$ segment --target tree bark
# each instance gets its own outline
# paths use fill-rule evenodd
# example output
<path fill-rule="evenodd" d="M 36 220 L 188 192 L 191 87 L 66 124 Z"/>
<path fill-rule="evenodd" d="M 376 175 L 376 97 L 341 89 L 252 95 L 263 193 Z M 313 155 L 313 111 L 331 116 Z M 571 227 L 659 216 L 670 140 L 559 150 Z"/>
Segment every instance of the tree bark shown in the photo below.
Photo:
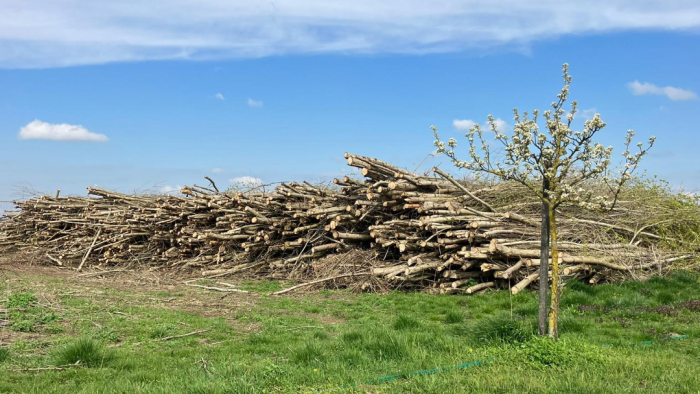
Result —
<path fill-rule="evenodd" d="M 560 290 L 560 276 L 559 257 L 557 241 L 557 234 L 555 208 L 550 206 L 549 216 L 550 222 L 551 245 L 552 259 L 552 264 L 551 301 L 549 315 L 549 336 L 555 339 L 558 339 L 558 324 L 559 312 Z"/>
<path fill-rule="evenodd" d="M 549 180 L 544 176 L 543 181 L 542 221 L 541 226 L 540 268 L 539 283 L 539 298 L 538 321 L 539 334 L 543 336 L 547 334 L 547 318 L 548 312 L 547 307 L 548 293 L 549 251 L 550 229 L 550 220 L 549 215 L 550 205 L 546 200 L 550 185 Z"/>

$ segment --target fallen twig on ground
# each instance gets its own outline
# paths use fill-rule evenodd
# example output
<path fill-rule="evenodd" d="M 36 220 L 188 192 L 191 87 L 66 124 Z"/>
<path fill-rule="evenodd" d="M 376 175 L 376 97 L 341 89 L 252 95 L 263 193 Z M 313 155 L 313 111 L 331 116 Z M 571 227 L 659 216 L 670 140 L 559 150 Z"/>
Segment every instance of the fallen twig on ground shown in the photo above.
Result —
<path fill-rule="evenodd" d="M 363 272 L 359 273 L 354 273 L 339 275 L 327 278 L 320 279 L 297 285 L 272 293 L 272 295 L 281 295 L 297 289 L 303 287 L 336 279 L 339 279 L 347 277 L 368 275 L 368 272 Z"/>

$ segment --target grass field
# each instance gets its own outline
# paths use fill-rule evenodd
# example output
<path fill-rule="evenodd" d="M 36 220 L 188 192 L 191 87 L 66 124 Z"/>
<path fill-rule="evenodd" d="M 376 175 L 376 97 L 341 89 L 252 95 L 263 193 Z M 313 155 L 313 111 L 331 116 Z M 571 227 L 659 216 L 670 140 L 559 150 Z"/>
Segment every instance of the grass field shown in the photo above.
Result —
<path fill-rule="evenodd" d="M 184 286 L 180 280 L 154 273 L 117 273 L 103 277 L 77 277 L 74 271 L 29 266 L 4 260 L 0 293 L 0 392 L 63 393 L 264 393 L 407 392 L 436 393 L 610 393 L 615 392 L 700 393 L 700 280 L 697 274 L 680 273 L 643 282 L 591 287 L 571 282 L 563 296 L 562 339 L 556 343 L 534 337 L 537 294 L 527 291 L 511 298 L 506 290 L 468 297 L 395 292 L 385 295 L 329 291 L 273 296 L 267 294 L 287 284 L 272 282 L 238 282 L 250 294 L 220 293 Z M 475 360 L 485 363 L 461 369 L 448 368 Z M 448 367 L 426 374 L 412 372 Z M 383 382 L 380 377 L 401 375 Z M 178 339 L 168 337 L 198 332 Z M 58 366 L 62 369 L 31 370 Z"/>

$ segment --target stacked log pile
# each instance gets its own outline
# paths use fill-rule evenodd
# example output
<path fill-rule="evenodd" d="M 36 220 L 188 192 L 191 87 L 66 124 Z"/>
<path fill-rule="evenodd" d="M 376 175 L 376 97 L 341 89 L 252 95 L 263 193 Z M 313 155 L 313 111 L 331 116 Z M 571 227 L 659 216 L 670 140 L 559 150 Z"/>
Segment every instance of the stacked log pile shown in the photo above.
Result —
<path fill-rule="evenodd" d="M 366 180 L 334 179 L 335 187 L 321 187 L 306 183 L 282 183 L 272 192 L 221 193 L 213 182 L 211 187 L 194 186 L 182 188 L 180 196 L 147 196 L 123 194 L 88 187 L 89 197 L 61 197 L 45 196 L 15 203 L 19 209 L 0 224 L 0 251 L 40 248 L 48 259 L 59 265 L 77 267 L 104 265 L 135 266 L 144 265 L 196 269 L 205 277 L 217 277 L 242 273 L 284 278 L 304 270 L 313 261 L 316 268 L 324 256 L 360 248 L 374 251 L 375 260 L 355 267 L 358 283 L 369 283 L 378 279 L 394 288 L 404 287 L 439 293 L 475 293 L 490 288 L 510 288 L 514 294 L 537 282 L 539 261 L 539 215 L 531 201 L 509 204 L 497 198 L 507 192 L 502 185 L 485 187 L 456 181 L 439 169 L 434 169 L 435 177 L 417 175 L 374 158 L 345 154 L 348 164 L 359 169 Z M 571 218 L 561 224 L 561 241 L 563 274 L 593 283 L 623 279 L 657 269 L 665 264 L 689 256 L 651 254 L 649 249 L 660 237 L 650 232 L 638 231 L 630 243 L 597 242 L 597 237 L 579 231 L 602 226 L 607 232 L 629 237 L 630 228 L 597 220 Z"/>

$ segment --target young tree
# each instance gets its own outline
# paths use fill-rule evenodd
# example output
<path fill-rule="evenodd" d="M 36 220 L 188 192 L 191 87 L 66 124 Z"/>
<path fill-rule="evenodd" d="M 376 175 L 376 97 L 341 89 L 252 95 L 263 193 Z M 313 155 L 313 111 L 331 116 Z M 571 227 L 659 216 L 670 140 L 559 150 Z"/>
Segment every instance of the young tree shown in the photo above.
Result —
<path fill-rule="evenodd" d="M 575 131 L 571 129 L 578 103 L 574 100 L 568 113 L 563 109 L 569 94 L 571 78 L 568 72 L 568 64 L 563 64 L 564 86 L 549 110 L 542 112 L 546 122 L 543 133 L 538 126 L 539 110 L 534 110 L 531 119 L 526 111 L 521 116 L 518 109 L 514 109 L 515 126 L 510 136 L 503 133 L 498 128 L 492 115 L 487 116 L 490 130 L 503 149 L 503 154 L 493 153 L 481 127 L 477 123 L 465 134 L 469 145 L 469 158 L 461 161 L 455 154 L 456 140 L 451 137 L 446 143 L 441 140 L 436 127 L 432 126 L 438 151 L 448 156 L 456 167 L 489 174 L 503 181 L 514 181 L 523 185 L 542 202 L 540 278 L 539 331 L 542 336 L 547 333 L 554 338 L 558 337 L 559 302 L 562 288 L 560 281 L 559 256 L 557 244 L 557 210 L 562 204 L 571 203 L 590 209 L 612 210 L 616 202 L 621 188 L 638 166 L 642 158 L 654 144 L 655 137 L 650 138 L 646 147 L 641 142 L 636 145 L 637 149 L 634 153 L 630 151 L 634 131 L 628 130 L 625 141 L 624 162 L 614 177 L 610 166 L 613 149 L 592 140 L 606 125 L 598 114 L 586 121 L 582 131 Z M 592 179 L 599 179 L 609 189 L 599 194 L 588 188 L 583 188 L 585 182 Z M 551 261 L 551 293 L 549 315 L 547 311 L 548 281 Z M 551 248 L 551 260 L 548 256 Z"/>

